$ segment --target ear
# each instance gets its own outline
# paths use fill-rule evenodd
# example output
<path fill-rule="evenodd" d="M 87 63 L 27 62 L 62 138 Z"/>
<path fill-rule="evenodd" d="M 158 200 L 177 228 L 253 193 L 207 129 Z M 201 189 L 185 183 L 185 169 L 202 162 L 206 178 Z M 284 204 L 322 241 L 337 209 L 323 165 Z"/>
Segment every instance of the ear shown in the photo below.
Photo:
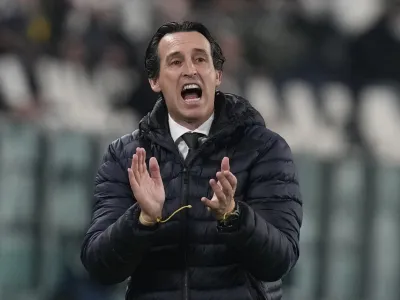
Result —
<path fill-rule="evenodd" d="M 157 93 L 161 92 L 161 88 L 160 87 L 158 78 L 154 79 L 149 79 L 149 82 L 152 90 Z"/>
<path fill-rule="evenodd" d="M 217 87 L 221 84 L 222 80 L 222 71 L 216 70 L 216 82 L 215 82 Z"/>

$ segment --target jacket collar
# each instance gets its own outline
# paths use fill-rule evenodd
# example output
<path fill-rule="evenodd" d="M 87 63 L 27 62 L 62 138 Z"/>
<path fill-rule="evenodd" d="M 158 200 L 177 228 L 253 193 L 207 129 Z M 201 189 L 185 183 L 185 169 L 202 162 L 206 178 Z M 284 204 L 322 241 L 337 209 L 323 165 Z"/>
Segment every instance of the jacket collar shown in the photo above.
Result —
<path fill-rule="evenodd" d="M 215 135 L 228 137 L 236 130 L 241 127 L 256 125 L 265 126 L 265 123 L 258 111 L 253 108 L 247 100 L 237 95 L 224 93 L 217 91 L 215 97 L 215 104 L 214 119 L 212 123 L 209 135 L 211 139 Z M 173 141 L 170 134 L 168 118 L 168 112 L 166 104 L 163 98 L 161 96 L 156 103 L 152 111 L 145 116 L 140 122 L 139 125 L 140 133 L 146 136 L 150 135 L 159 142 L 161 143 Z"/>
<path fill-rule="evenodd" d="M 184 134 L 188 132 L 195 132 L 203 134 L 204 136 L 208 136 L 210 131 L 210 129 L 214 119 L 214 112 L 206 121 L 197 128 L 195 130 L 191 130 L 179 124 L 169 115 L 168 116 L 168 120 L 170 133 L 173 140 L 175 142 Z"/>

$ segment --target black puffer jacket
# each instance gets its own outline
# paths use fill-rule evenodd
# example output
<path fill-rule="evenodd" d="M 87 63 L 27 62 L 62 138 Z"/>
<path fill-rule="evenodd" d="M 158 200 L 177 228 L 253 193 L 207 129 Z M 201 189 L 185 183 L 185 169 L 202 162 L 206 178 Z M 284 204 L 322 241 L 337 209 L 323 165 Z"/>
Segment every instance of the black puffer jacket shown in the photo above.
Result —
<path fill-rule="evenodd" d="M 126 299 L 194 299 L 243 300 L 258 299 L 281 300 L 281 279 L 295 264 L 299 256 L 299 233 L 302 220 L 302 204 L 291 151 L 286 142 L 278 135 L 267 129 L 261 116 L 247 101 L 237 96 L 218 92 L 216 96 L 216 107 L 215 118 L 209 137 L 185 165 L 169 133 L 166 107 L 162 99 L 157 103 L 153 111 L 142 120 L 138 130 L 115 141 L 109 146 L 95 181 L 93 219 L 82 246 L 81 259 L 91 276 L 105 284 L 117 284 L 130 277 Z M 159 162 L 166 192 L 166 198 L 163 213 L 164 219 L 183 205 L 192 204 L 192 208 L 181 211 L 166 223 L 153 227 L 142 226 L 138 221 L 140 209 L 135 203 L 129 184 L 127 170 L 131 163 L 131 158 L 138 146 L 145 147 L 148 157 L 155 156 Z M 225 155 L 230 158 L 231 171 L 237 176 L 238 184 L 235 198 L 239 203 L 241 211 L 240 229 L 232 233 L 219 233 L 216 229 L 216 222 L 200 200 L 202 196 L 212 198 L 212 190 L 208 182 L 220 169 L 221 160 Z"/>

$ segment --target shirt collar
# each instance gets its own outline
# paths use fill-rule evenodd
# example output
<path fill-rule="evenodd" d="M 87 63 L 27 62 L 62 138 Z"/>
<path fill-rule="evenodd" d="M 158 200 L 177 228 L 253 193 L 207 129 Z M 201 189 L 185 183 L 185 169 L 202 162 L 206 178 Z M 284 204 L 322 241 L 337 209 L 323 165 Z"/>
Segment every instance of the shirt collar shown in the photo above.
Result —
<path fill-rule="evenodd" d="M 179 124 L 174 120 L 172 118 L 169 114 L 168 116 L 168 120 L 171 136 L 174 142 L 175 142 L 184 134 L 188 132 L 195 132 L 203 134 L 207 136 L 208 136 L 211 128 L 212 123 L 214 119 L 214 112 L 207 121 L 206 121 L 196 129 L 194 130 L 193 131 Z"/>

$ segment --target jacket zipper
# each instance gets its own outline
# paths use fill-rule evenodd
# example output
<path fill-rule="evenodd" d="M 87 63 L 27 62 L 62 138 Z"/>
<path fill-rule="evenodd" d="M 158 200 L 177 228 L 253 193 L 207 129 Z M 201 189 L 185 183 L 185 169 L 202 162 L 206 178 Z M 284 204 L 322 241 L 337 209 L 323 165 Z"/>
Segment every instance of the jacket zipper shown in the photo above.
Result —
<path fill-rule="evenodd" d="M 174 148 L 165 143 L 161 143 L 157 138 L 153 137 L 153 142 L 158 144 L 170 151 L 177 154 L 180 157 L 182 165 L 184 166 L 183 173 L 184 173 L 183 180 L 183 197 L 181 205 L 184 206 L 188 205 L 189 189 L 189 169 L 188 165 L 190 165 L 194 158 L 193 155 L 190 161 L 185 161 L 181 156 L 177 148 Z M 182 296 L 183 300 L 188 300 L 189 298 L 188 268 L 187 257 L 187 242 L 186 244 L 187 236 L 187 225 L 188 211 L 184 209 L 183 213 L 182 232 L 181 231 L 183 245 L 182 245 L 184 257 L 184 269 L 183 288 L 183 292 Z M 217 136 L 220 136 L 216 134 L 213 138 L 208 140 L 196 150 L 199 152 L 203 149 L 209 144 L 213 143 Z"/>
<path fill-rule="evenodd" d="M 188 290 L 188 280 L 187 259 L 187 248 L 186 244 L 187 236 L 187 210 L 184 210 L 183 218 L 182 231 L 183 241 L 184 263 L 183 294 L 183 298 L 184 300 L 188 300 L 189 299 Z M 189 187 L 189 173 L 187 169 L 187 167 L 185 167 L 183 171 L 184 171 L 183 188 L 183 206 L 187 205 L 188 203 Z"/>

